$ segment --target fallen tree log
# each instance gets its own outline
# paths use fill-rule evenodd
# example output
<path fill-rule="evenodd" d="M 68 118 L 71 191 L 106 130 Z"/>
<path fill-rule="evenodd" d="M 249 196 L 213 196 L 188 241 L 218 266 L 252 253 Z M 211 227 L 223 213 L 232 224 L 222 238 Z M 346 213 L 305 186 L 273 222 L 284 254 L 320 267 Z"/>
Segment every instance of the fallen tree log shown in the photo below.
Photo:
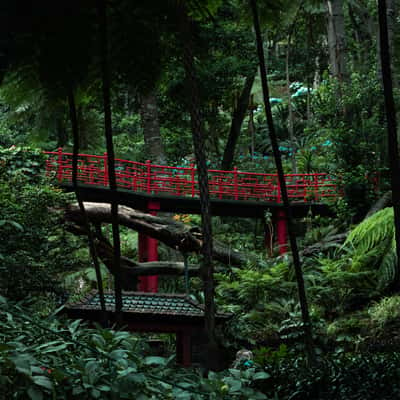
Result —
<path fill-rule="evenodd" d="M 124 206 L 119 206 L 118 221 L 119 224 L 152 237 L 162 242 L 168 246 L 183 253 L 200 253 L 202 242 L 202 236 L 198 229 L 170 219 L 152 215 Z M 220 243 L 214 243 L 213 252 L 213 257 L 217 260 L 227 265 L 236 266 L 244 266 L 251 258 L 248 254 L 244 254 Z M 111 208 L 109 204 L 105 203 L 98 203 L 86 202 L 84 203 L 87 216 L 90 222 L 96 225 L 107 224 L 111 223 Z M 78 206 L 74 204 L 69 206 L 66 210 L 64 216 L 66 222 L 75 226 L 70 227 L 71 230 L 77 229 L 79 230 L 83 229 L 83 218 Z"/>
<path fill-rule="evenodd" d="M 122 255 L 120 261 L 122 284 L 123 290 L 135 290 L 137 286 L 137 280 L 138 276 L 149 276 L 154 275 L 173 276 L 184 275 L 185 271 L 185 267 L 183 262 L 164 261 L 136 262 Z M 113 248 L 111 244 L 101 232 L 101 228 L 98 224 L 94 234 L 95 240 L 94 242 L 96 250 L 98 256 L 107 268 L 111 274 L 115 275 L 113 260 Z M 72 225 L 68 225 L 68 230 L 76 235 L 88 235 L 84 226 Z M 188 277 L 199 276 L 199 265 L 190 264 L 188 267 Z"/>

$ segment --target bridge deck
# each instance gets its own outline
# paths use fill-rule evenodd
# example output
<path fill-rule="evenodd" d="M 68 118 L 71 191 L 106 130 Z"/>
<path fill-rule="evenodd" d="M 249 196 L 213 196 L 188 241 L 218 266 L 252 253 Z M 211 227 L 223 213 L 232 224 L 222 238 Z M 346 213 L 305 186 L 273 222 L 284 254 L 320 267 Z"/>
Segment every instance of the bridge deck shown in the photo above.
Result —
<path fill-rule="evenodd" d="M 118 189 L 117 198 L 108 188 L 102 187 L 95 187 L 91 185 L 80 185 L 80 191 L 85 201 L 110 203 L 113 200 L 118 200 L 119 204 L 128 206 L 140 210 L 147 212 L 149 201 L 158 202 L 160 206 L 159 211 L 164 212 L 191 214 L 200 214 L 200 203 L 198 198 L 182 197 L 178 197 L 166 195 L 157 195 L 142 193 L 136 193 L 128 190 Z M 214 216 L 232 216 L 254 218 L 262 217 L 265 211 L 272 211 L 277 210 L 283 207 L 282 203 L 254 201 L 246 201 L 223 199 L 211 199 L 211 214 Z M 333 216 L 332 211 L 328 205 L 323 203 L 299 203 L 292 203 L 292 208 L 295 219 L 307 216 L 310 212 L 314 215 Z M 67 190 L 72 191 L 72 184 L 63 184 L 62 186 Z"/>

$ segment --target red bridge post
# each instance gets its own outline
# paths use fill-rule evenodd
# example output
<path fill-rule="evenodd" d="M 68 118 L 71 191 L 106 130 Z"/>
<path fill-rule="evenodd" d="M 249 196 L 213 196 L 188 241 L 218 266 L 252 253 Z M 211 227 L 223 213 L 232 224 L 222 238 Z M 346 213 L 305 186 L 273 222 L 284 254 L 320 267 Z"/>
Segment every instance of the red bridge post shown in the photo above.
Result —
<path fill-rule="evenodd" d="M 61 183 L 63 179 L 63 150 L 60 146 L 60 148 L 58 148 L 57 167 L 57 179 L 59 183 Z"/>
<path fill-rule="evenodd" d="M 104 152 L 103 157 L 103 183 L 106 188 L 108 185 L 108 157 L 107 152 Z"/>
<path fill-rule="evenodd" d="M 288 250 L 288 246 L 287 244 L 288 240 L 287 221 L 287 217 L 285 212 L 283 209 L 279 209 L 277 213 L 276 221 L 277 239 L 279 250 L 280 255 L 286 254 Z"/>
<path fill-rule="evenodd" d="M 157 240 L 139 232 L 138 237 L 138 250 L 139 262 L 143 262 L 158 261 L 158 242 Z M 154 275 L 155 276 L 149 276 L 139 277 L 139 282 L 138 289 L 139 291 L 156 293 L 158 290 L 158 276 Z M 152 215 L 156 215 L 158 210 L 160 209 L 160 203 L 155 201 L 150 200 L 148 204 L 148 212 Z"/>

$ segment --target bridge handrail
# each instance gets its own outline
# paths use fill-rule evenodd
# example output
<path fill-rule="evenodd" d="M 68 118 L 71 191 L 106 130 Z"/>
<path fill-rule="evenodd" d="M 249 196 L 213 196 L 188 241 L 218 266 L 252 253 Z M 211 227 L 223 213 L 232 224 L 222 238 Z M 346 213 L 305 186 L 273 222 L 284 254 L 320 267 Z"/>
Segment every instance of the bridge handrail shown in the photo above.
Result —
<path fill-rule="evenodd" d="M 197 197 L 199 193 L 197 177 L 197 169 L 194 164 L 187 167 L 177 167 L 164 165 L 152 164 L 149 160 L 144 163 L 120 159 L 115 159 L 117 184 L 119 188 L 152 194 L 164 194 L 176 196 Z M 208 169 L 210 194 L 213 198 L 237 200 L 255 200 L 281 203 L 281 192 L 278 178 L 276 174 L 241 171 L 235 167 L 232 171 Z M 319 201 L 324 198 L 335 198 L 339 195 L 338 190 L 338 178 L 328 173 L 298 174 L 285 174 L 289 197 L 292 201 L 305 202 Z M 78 180 L 86 185 L 108 186 L 107 154 L 99 155 L 83 154 L 78 155 Z M 72 153 L 64 152 L 61 148 L 56 151 L 45 151 L 48 156 L 46 163 L 46 174 L 55 177 L 60 183 L 72 181 Z"/>

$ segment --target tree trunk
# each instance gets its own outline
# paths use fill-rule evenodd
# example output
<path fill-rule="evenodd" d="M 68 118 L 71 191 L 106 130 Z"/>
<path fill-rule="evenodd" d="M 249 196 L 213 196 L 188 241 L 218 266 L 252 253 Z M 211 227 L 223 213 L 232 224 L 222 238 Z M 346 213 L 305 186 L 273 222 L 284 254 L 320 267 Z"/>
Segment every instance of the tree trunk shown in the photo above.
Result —
<path fill-rule="evenodd" d="M 64 147 L 67 143 L 68 139 L 67 130 L 65 124 L 64 117 L 59 115 L 56 119 L 57 142 L 57 148 Z"/>
<path fill-rule="evenodd" d="M 154 163 L 157 163 L 162 165 L 166 164 L 166 159 L 163 144 L 161 138 L 159 121 L 157 99 L 156 90 L 154 89 L 146 93 L 140 94 L 140 109 L 141 121 L 144 137 L 146 157 Z"/>
<path fill-rule="evenodd" d="M 254 82 L 255 76 L 257 71 L 255 71 L 246 77 L 244 85 L 238 101 L 234 110 L 232 118 L 230 130 L 227 142 L 225 148 L 222 162 L 221 167 L 222 170 L 231 170 L 233 167 L 233 163 L 236 146 L 238 139 L 240 135 L 242 125 L 248 109 L 251 91 Z"/>
<path fill-rule="evenodd" d="M 79 145 L 81 150 L 87 150 L 89 146 L 89 133 L 86 126 L 84 116 L 83 107 L 78 105 L 77 110 L 77 118 L 79 127 L 80 135 L 80 141 Z"/>
<path fill-rule="evenodd" d="M 205 330 L 207 337 L 207 369 L 217 369 L 219 364 L 218 356 L 219 354 L 218 347 L 215 335 L 215 312 L 213 266 L 212 256 L 213 246 L 209 192 L 207 167 L 206 163 L 205 142 L 203 126 L 200 111 L 200 97 L 195 69 L 193 51 L 194 45 L 192 37 L 192 22 L 188 16 L 185 4 L 183 2 L 178 4 L 178 9 L 183 46 L 183 57 L 188 98 L 188 103 L 191 119 L 191 126 L 194 149 L 196 158 L 200 195 L 200 202 L 203 240 L 202 247 L 202 252 L 203 260 L 201 268 L 205 306 Z"/>
<path fill-rule="evenodd" d="M 395 0 L 386 0 L 386 15 L 388 35 L 388 43 L 389 49 L 391 56 L 391 66 L 392 72 L 395 72 L 394 65 L 394 58 L 395 50 L 394 45 L 395 25 L 396 21 L 395 6 Z M 378 78 L 381 82 L 383 79 L 382 75 L 381 56 L 381 44 L 380 40 L 377 40 L 377 68 Z M 398 87 L 398 82 L 392 74 L 392 83 L 394 87 Z M 380 36 L 380 25 L 378 25 L 377 32 L 379 38 Z"/>
<path fill-rule="evenodd" d="M 264 106 L 268 128 L 280 185 L 282 197 L 287 224 L 289 240 L 292 252 L 293 262 L 297 284 L 299 297 L 299 301 L 301 310 L 304 327 L 304 337 L 307 355 L 309 364 L 315 364 L 315 353 L 312 335 L 312 330 L 304 281 L 296 237 L 294 231 L 292 212 L 289 200 L 277 138 L 273 122 L 271 106 L 269 100 L 269 92 L 263 47 L 263 43 L 261 34 L 257 7 L 256 0 L 250 0 L 253 17 L 254 28 L 256 37 L 257 49 L 260 67 L 260 72 L 263 94 Z"/>
<path fill-rule="evenodd" d="M 327 26 L 328 40 L 329 54 L 331 73 L 333 76 L 341 81 L 345 81 L 347 75 L 345 57 L 346 44 L 345 37 L 345 29 L 343 9 L 343 0 L 326 0 L 327 12 Z"/>
<path fill-rule="evenodd" d="M 395 48 L 394 44 L 396 20 L 395 0 L 386 0 L 387 10 L 386 15 L 387 13 L 387 23 L 388 37 L 389 49 L 391 56 L 391 61 L 392 71 L 393 73 L 394 60 Z"/>
<path fill-rule="evenodd" d="M 369 218 L 371 216 L 377 212 L 387 207 L 393 206 L 392 205 L 392 193 L 390 190 L 386 192 L 372 205 L 367 213 L 364 218 L 365 219 Z"/>
<path fill-rule="evenodd" d="M 94 240 L 88 217 L 85 208 L 79 189 L 78 182 L 78 164 L 79 142 L 79 128 L 76 109 L 74 92 L 71 83 L 68 88 L 68 95 L 67 93 L 73 140 L 72 180 L 72 182 L 78 204 L 79 209 L 88 240 L 89 251 L 95 270 L 99 296 L 102 313 L 103 323 L 107 324 L 107 320 L 102 279 L 100 265 L 98 259 Z"/>
<path fill-rule="evenodd" d="M 380 35 L 380 51 L 385 102 L 389 153 L 391 176 L 392 197 L 394 212 L 395 235 L 396 241 L 397 266 L 392 285 L 392 289 L 398 293 L 400 290 L 400 270 L 399 266 L 400 260 L 400 161 L 398 147 L 396 109 L 394 100 L 392 79 L 390 47 L 388 29 L 386 0 L 378 0 Z"/>
<path fill-rule="evenodd" d="M 108 32 L 106 4 L 105 0 L 97 0 L 98 14 L 99 14 L 101 63 L 102 86 L 104 117 L 104 130 L 106 142 L 108 174 L 110 191 L 116 194 L 117 190 L 115 170 L 115 159 L 112 132 L 111 90 L 110 73 L 110 69 L 108 55 Z M 113 267 L 115 272 L 114 277 L 115 301 L 116 319 L 120 325 L 122 322 L 122 296 L 121 281 L 120 258 L 121 254 L 120 235 L 118 221 L 118 202 L 113 200 L 111 204 L 111 214 L 112 232 L 114 252 L 113 257 Z"/>
<path fill-rule="evenodd" d="M 290 55 L 291 35 L 289 34 L 287 38 L 286 57 L 286 87 L 288 98 L 288 126 L 289 138 L 291 146 L 291 153 L 292 173 L 297 174 L 296 151 L 296 143 L 294 133 L 294 115 L 293 111 L 291 95 L 290 90 L 290 72 L 289 67 Z"/>
<path fill-rule="evenodd" d="M 254 114 L 254 107 L 252 103 L 250 106 L 249 112 L 248 131 L 250 138 L 250 151 L 252 161 L 254 159 L 255 151 L 255 133 Z"/>
<path fill-rule="evenodd" d="M 164 218 L 152 215 L 124 206 L 120 206 L 118 212 L 118 224 L 145 234 L 162 242 L 169 247 L 182 253 L 201 252 L 203 241 L 203 235 L 199 232 L 198 228 L 190 228 L 186 225 L 175 221 L 169 218 Z M 215 259 L 229 266 L 234 266 L 241 267 L 246 265 L 249 260 L 252 260 L 251 256 L 231 249 L 230 246 L 214 241 L 212 250 L 213 256 Z M 109 204 L 84 202 L 87 217 L 91 223 L 97 225 L 112 223 L 111 209 Z M 65 210 L 64 219 L 69 225 L 69 228 L 73 233 L 76 229 L 81 230 L 84 226 L 84 221 L 81 213 L 79 209 L 76 205 L 71 205 Z"/>

